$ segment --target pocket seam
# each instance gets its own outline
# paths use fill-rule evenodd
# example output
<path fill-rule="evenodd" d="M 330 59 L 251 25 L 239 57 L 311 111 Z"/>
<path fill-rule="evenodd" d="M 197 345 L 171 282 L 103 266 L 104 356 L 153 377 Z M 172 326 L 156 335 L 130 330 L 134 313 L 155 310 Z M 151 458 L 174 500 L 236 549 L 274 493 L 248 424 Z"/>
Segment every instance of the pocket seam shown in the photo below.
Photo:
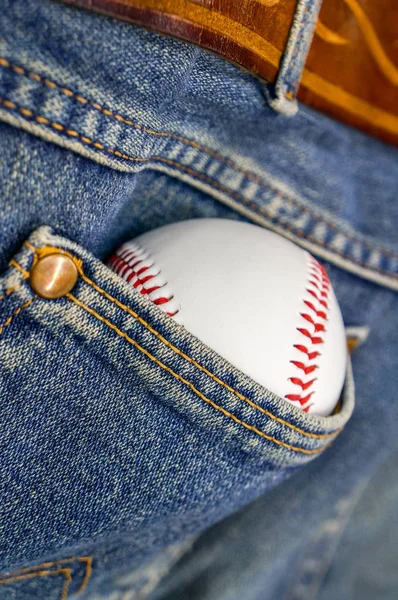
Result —
<path fill-rule="evenodd" d="M 27 276 L 25 275 L 18 283 L 11 287 L 5 290 L 3 294 L 1 295 L 0 296 L 0 301 L 4 299 L 6 297 L 5 296 L 9 295 L 21 286 L 25 278 L 26 280 Z M 10 265 L 19 267 L 20 266 L 16 264 L 18 263 L 13 264 L 13 258 L 10 262 Z"/>
<path fill-rule="evenodd" d="M 292 451 L 310 455 L 319 453 L 328 447 L 330 443 L 315 449 L 306 449 L 289 444 L 264 433 L 254 426 L 243 421 L 222 407 L 218 405 L 204 395 L 190 382 L 178 374 L 169 367 L 160 361 L 124 332 L 119 329 L 118 327 L 89 307 L 70 293 L 66 296 L 72 301 L 86 310 L 90 314 L 105 324 L 114 331 L 121 337 L 125 339 L 136 348 L 161 368 L 175 377 L 179 381 L 183 383 L 193 391 L 199 397 L 214 408 L 241 425 L 260 436 L 276 444 L 284 447 Z"/>
<path fill-rule="evenodd" d="M 4 579 L 0 579 L 0 585 L 8 584 L 17 581 L 22 581 L 28 579 L 32 579 L 36 577 L 40 577 L 63 574 L 65 577 L 65 579 L 59 600 L 66 600 L 69 594 L 69 586 L 72 580 L 71 569 L 67 568 L 61 568 L 53 571 L 49 570 L 32 572 L 27 574 L 14 576 L 10 578 Z"/>
<path fill-rule="evenodd" d="M 0 326 L 0 336 L 1 336 L 5 328 L 9 326 L 22 310 L 28 307 L 33 301 L 35 297 L 33 297 L 17 308 L 6 320 L 3 325 Z"/>
<path fill-rule="evenodd" d="M 118 335 L 127 341 L 148 358 L 194 392 L 197 396 L 217 410 L 237 423 L 261 437 L 269 441 L 294 452 L 309 455 L 317 454 L 329 447 L 333 440 L 326 444 L 314 449 L 307 449 L 292 445 L 267 434 L 260 430 L 256 427 L 245 422 L 234 415 L 208 398 L 189 381 L 184 378 L 160 361 L 144 348 L 114 324 L 78 299 L 70 293 L 65 296 L 71 301 L 85 310 L 97 319 L 105 324 Z M 303 434 L 308 437 L 312 437 L 316 435 L 320 437 L 329 437 L 336 434 L 341 430 L 337 430 L 333 433 L 325 434 L 310 434 L 303 431 Z M 286 422 L 287 427 L 296 428 L 296 426 Z M 270 414 L 274 420 L 281 420 L 271 413 Z M 225 387 L 228 385 L 220 380 L 221 384 Z M 231 388 L 234 394 L 239 393 Z M 27 303 L 33 302 L 32 298 Z M 138 316 L 137 320 L 142 320 Z M 16 310 L 22 310 L 22 307 Z M 188 360 L 194 360 L 187 357 Z M 252 402 L 247 399 L 250 404 Z"/>
<path fill-rule="evenodd" d="M 50 567 L 59 566 L 75 562 L 86 562 L 86 570 L 82 581 L 76 593 L 79 594 L 85 589 L 92 573 L 92 556 L 75 556 L 70 558 L 62 559 L 55 561 L 43 563 L 29 567 L 15 570 L 6 574 L 0 574 L 0 585 L 20 580 L 20 581 L 36 577 L 45 576 L 63 573 L 66 578 L 66 580 L 59 600 L 65 600 L 68 596 L 69 586 L 73 579 L 71 568 L 61 568 L 54 570 L 48 570 Z"/>
<path fill-rule="evenodd" d="M 165 338 L 162 334 L 157 331 L 135 311 L 122 303 L 104 290 L 94 282 L 84 273 L 81 259 L 77 259 L 73 254 L 60 248 L 47 246 L 40 248 L 36 247 L 27 240 L 23 244 L 38 256 L 42 253 L 61 252 L 67 254 L 74 261 L 82 279 L 91 287 L 125 312 L 131 315 L 147 329 L 151 333 L 157 337 L 163 344 L 201 371 L 238 398 L 268 417 L 306 437 L 317 439 L 326 439 L 334 436 L 341 432 L 343 427 L 337 429 L 328 433 L 320 434 L 309 432 L 275 415 L 271 412 L 257 404 L 230 386 L 219 378 L 205 367 L 189 356 Z M 29 276 L 29 273 L 18 264 L 20 271 Z"/>

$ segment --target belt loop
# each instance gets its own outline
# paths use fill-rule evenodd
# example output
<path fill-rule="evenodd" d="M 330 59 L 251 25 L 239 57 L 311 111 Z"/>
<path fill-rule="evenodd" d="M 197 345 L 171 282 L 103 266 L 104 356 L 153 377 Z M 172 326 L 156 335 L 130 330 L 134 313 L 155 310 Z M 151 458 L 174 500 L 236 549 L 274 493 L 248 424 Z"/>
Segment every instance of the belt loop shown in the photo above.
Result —
<path fill-rule="evenodd" d="M 275 111 L 282 113 L 287 116 L 293 116 L 298 110 L 296 96 L 307 56 L 312 40 L 318 17 L 322 0 L 298 0 L 287 42 L 280 64 L 277 78 L 274 84 L 266 84 L 263 89 L 269 104 Z"/>

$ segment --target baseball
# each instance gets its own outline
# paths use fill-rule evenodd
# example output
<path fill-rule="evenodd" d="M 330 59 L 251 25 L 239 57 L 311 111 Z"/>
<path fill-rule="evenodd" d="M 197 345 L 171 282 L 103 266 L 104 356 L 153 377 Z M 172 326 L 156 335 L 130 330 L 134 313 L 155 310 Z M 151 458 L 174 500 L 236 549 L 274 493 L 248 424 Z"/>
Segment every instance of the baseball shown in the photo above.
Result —
<path fill-rule="evenodd" d="M 341 313 L 326 271 L 309 253 L 281 236 L 255 225 L 224 219 L 196 219 L 165 226 L 144 234 L 121 246 L 109 260 L 109 266 L 138 291 L 238 369 L 266 388 L 287 401 L 309 413 L 326 416 L 331 414 L 339 399 L 344 382 L 347 359 L 346 337 Z"/>

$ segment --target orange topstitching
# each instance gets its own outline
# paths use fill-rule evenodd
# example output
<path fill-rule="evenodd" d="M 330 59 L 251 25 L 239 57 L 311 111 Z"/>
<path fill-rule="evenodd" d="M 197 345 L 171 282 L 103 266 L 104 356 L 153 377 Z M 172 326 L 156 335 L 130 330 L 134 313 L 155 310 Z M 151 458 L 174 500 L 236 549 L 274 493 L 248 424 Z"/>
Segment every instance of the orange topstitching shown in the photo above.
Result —
<path fill-rule="evenodd" d="M 169 367 L 160 361 L 124 332 L 119 329 L 118 327 L 89 307 L 70 293 L 66 296 L 75 303 L 86 310 L 90 314 L 105 324 L 114 331 L 121 337 L 125 339 L 147 357 L 164 370 L 169 373 L 182 383 L 191 389 L 194 393 L 211 406 L 247 429 L 268 440 L 276 444 L 298 453 L 309 454 L 309 455 L 318 453 L 322 451 L 331 444 L 327 444 L 317 449 L 307 449 L 291 445 L 264 433 L 256 427 L 241 420 L 225 409 L 215 403 L 203 394 L 190 382 L 175 372 Z"/>
<path fill-rule="evenodd" d="M 39 569 L 46 569 L 50 567 L 60 565 L 67 564 L 73 562 L 86 562 L 86 568 L 84 577 L 82 583 L 76 593 L 80 593 L 85 588 L 90 577 L 92 572 L 92 556 L 80 556 L 78 557 L 72 557 L 55 561 L 42 563 L 38 565 L 33 566 L 15 570 L 11 572 L 7 573 L 7 576 L 13 576 L 19 574 L 35 571 Z M 0 577 L 2 577 L 1 573 Z M 70 569 L 67 570 L 71 571 Z"/>
<path fill-rule="evenodd" d="M 8 326 L 10 325 L 13 320 L 23 309 L 27 307 L 33 302 L 34 298 L 32 298 L 27 301 L 21 306 L 16 309 L 10 317 L 9 316 L 1 327 L 0 325 L 0 335 L 2 334 L 4 329 Z"/>
<path fill-rule="evenodd" d="M 53 89 L 57 89 L 66 96 L 72 97 L 82 104 L 90 106 L 108 116 L 144 132 L 154 136 L 171 138 L 201 150 L 240 173 L 264 187 L 271 189 L 290 203 L 304 212 L 306 212 L 318 221 L 326 223 L 329 228 L 339 232 L 339 228 L 332 222 L 327 221 L 324 217 L 312 209 L 303 205 L 290 196 L 282 192 L 270 184 L 254 173 L 241 168 L 232 161 L 215 151 L 188 138 L 167 132 L 160 132 L 146 127 L 132 121 L 115 112 L 104 107 L 100 104 L 87 99 L 69 89 L 36 73 L 27 70 L 23 67 L 16 65 L 1 57 L 0 58 L 0 67 L 12 69 L 15 73 L 32 79 L 45 85 Z M 386 248 L 380 247 L 364 240 L 361 240 L 345 231 L 344 235 L 348 238 L 370 248 L 378 251 L 388 256 L 396 256 L 395 252 Z M 77 137 L 78 135 L 84 141 L 84 137 L 73 130 L 69 130 L 61 124 L 56 123 L 52 123 L 43 117 L 38 117 L 38 121 L 47 124 L 51 124 L 55 129 L 64 130 L 70 135 Z M 258 207 L 244 198 L 240 197 L 241 201 L 260 211 Z M 33 116 L 30 110 L 23 108 L 18 109 L 26 116 Z M 97 145 L 87 138 L 85 138 L 87 140 L 99 149 L 105 149 L 101 143 Z"/>
<path fill-rule="evenodd" d="M 97 285 L 84 273 L 81 260 L 76 258 L 74 255 L 66 251 L 62 250 L 74 260 L 82 279 L 89 285 L 121 309 L 130 314 L 164 344 L 177 354 L 192 364 L 241 400 L 247 403 L 253 408 L 259 411 L 270 418 L 307 437 L 317 439 L 323 439 L 335 436 L 343 429 L 341 428 L 329 433 L 319 434 L 308 432 L 275 415 L 241 394 L 199 363 L 183 352 L 166 339 L 139 315 L 133 310 L 119 301 Z M 60 249 L 53 247 L 37 248 L 26 240 L 25 245 L 37 254 L 44 249 L 44 253 L 53 252 Z M 28 272 L 23 269 L 24 274 Z"/>
<path fill-rule="evenodd" d="M 58 574 L 62 574 L 66 580 L 64 583 L 60 598 L 59 600 L 66 600 L 68 594 L 69 586 L 72 580 L 71 573 L 71 569 L 59 569 L 47 571 L 46 570 L 40 571 L 36 571 L 21 575 L 10 577 L 4 579 L 0 579 L 0 586 L 8 583 L 12 583 L 16 581 L 20 581 L 37 577 L 49 576 L 53 576 Z"/>
<path fill-rule="evenodd" d="M 6 296 L 10 294 L 17 289 L 19 288 L 22 283 L 25 278 L 26 280 L 26 276 L 24 276 L 17 284 L 6 290 L 4 292 L 1 296 L 0 294 L 0 301 L 4 299 L 5 297 Z M 10 263 L 11 265 L 11 260 Z"/>
<path fill-rule="evenodd" d="M 0 98 L 0 103 L 6 107 L 18 111 L 25 116 L 33 118 L 39 123 L 48 125 L 59 131 L 63 131 L 69 136 L 77 138 L 85 144 L 132 162 L 140 163 L 160 162 L 173 166 L 180 170 L 199 178 L 216 188 L 235 198 L 240 202 L 245 204 L 257 213 L 269 218 L 266 212 L 253 203 L 248 201 L 238 193 L 231 190 L 214 180 L 203 174 L 185 166 L 173 160 L 158 156 L 140 158 L 127 155 L 117 150 L 109 148 L 82 135 L 74 130 L 67 129 L 62 125 L 58 123 L 54 123 L 42 116 L 34 115 L 32 111 L 18 106 L 13 102 L 6 100 Z M 371 271 L 387 275 L 395 279 L 396 277 L 390 271 L 374 267 L 360 260 L 353 257 L 348 257 L 341 251 L 333 248 L 332 252 L 342 257 Z M 300 237 L 306 238 L 322 248 L 328 246 L 323 246 L 319 241 L 310 234 L 294 227 L 287 223 L 281 221 L 280 219 L 274 218 L 274 220 L 287 230 Z"/>

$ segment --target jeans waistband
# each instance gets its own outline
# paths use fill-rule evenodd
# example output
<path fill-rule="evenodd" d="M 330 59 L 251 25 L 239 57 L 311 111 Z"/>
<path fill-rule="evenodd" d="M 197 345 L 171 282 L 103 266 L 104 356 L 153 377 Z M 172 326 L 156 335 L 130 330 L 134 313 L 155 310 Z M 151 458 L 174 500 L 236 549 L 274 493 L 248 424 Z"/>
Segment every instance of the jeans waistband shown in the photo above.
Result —
<path fill-rule="evenodd" d="M 260 82 L 236 67 L 198 48 L 110 19 L 44 0 L 5 2 L 0 20 L 0 119 L 119 171 L 136 172 L 149 168 L 166 172 L 193 185 L 235 209 L 249 219 L 272 229 L 300 244 L 316 255 L 368 280 L 397 289 L 398 256 L 391 224 L 396 217 L 396 163 L 394 150 L 313 112 L 303 109 L 292 119 L 276 114 L 264 102 Z M 287 52 L 302 58 L 317 6 L 306 2 L 306 11 L 293 28 Z M 279 74 L 277 87 L 293 99 L 301 59 L 291 64 L 287 58 Z"/>

